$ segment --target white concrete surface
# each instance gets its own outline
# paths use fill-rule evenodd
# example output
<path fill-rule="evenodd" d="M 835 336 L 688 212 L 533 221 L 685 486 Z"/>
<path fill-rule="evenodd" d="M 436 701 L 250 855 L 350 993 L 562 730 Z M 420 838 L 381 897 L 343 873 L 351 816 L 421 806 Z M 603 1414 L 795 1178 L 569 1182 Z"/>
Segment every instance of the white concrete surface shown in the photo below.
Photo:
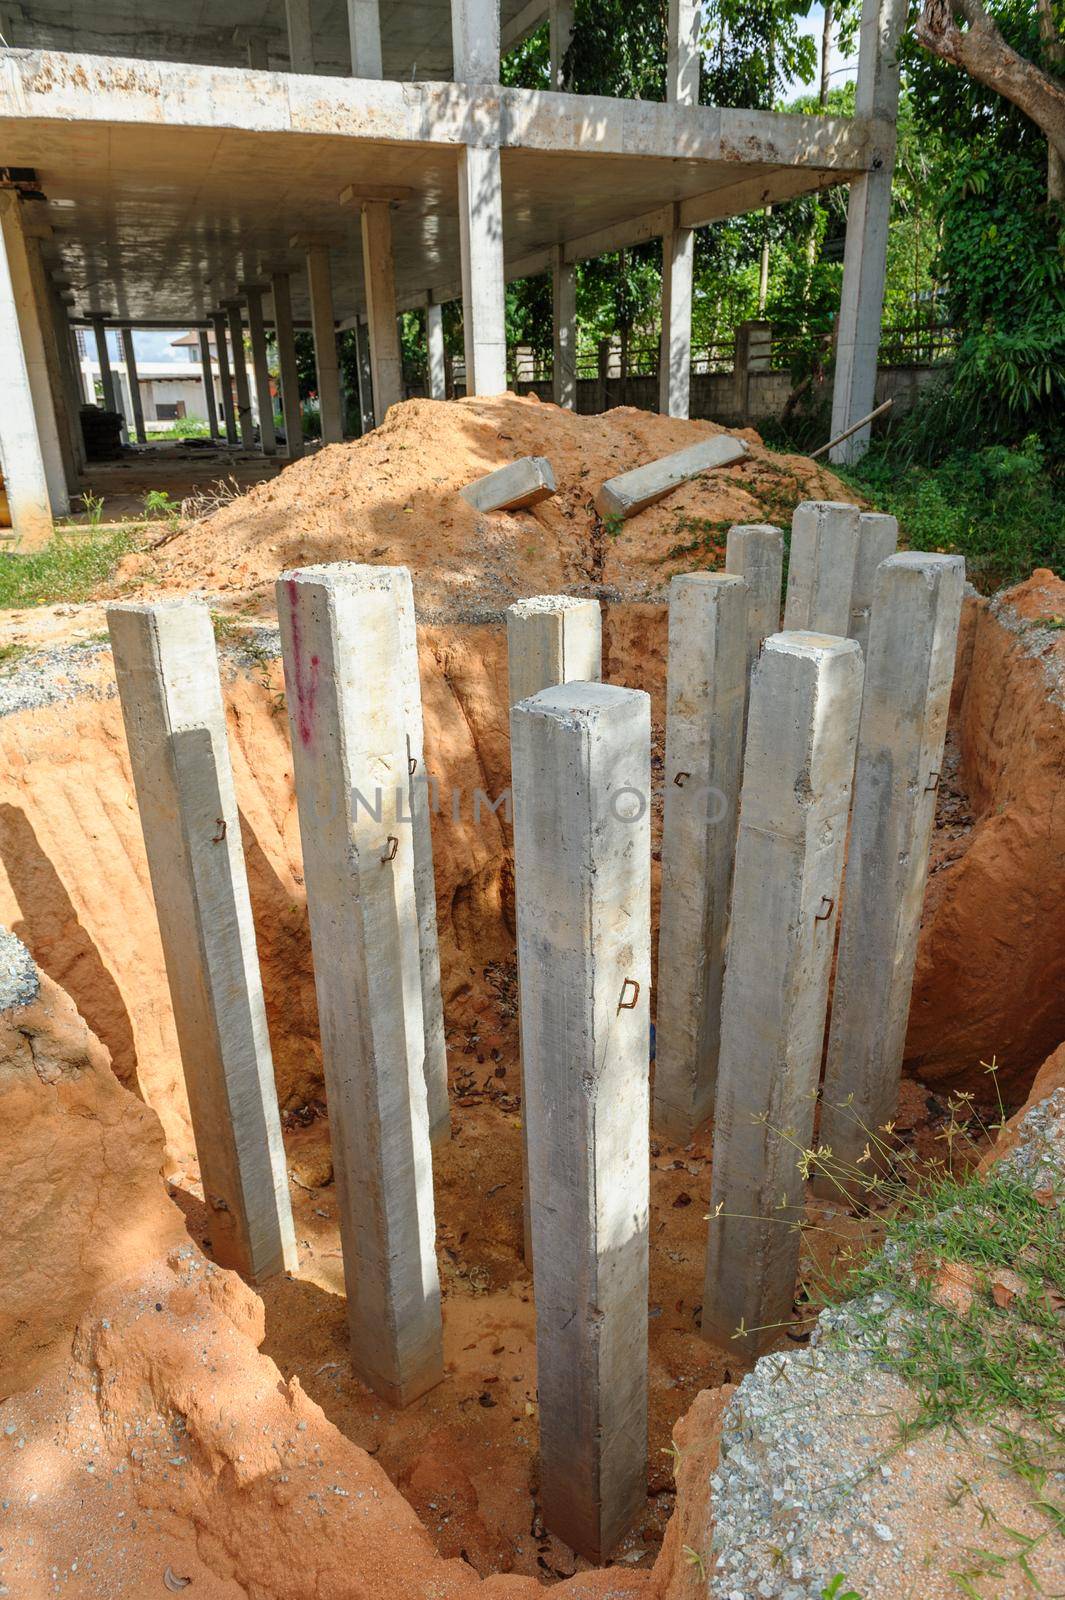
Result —
<path fill-rule="evenodd" d="M 343 438 L 343 422 L 329 246 L 311 242 L 306 251 L 307 272 L 310 294 L 322 443 L 327 444 L 341 442 Z"/>
<path fill-rule="evenodd" d="M 287 457 L 291 460 L 303 456 L 304 448 L 292 311 L 290 278 L 288 272 L 276 272 L 271 275 L 271 295 L 273 307 Z"/>
<path fill-rule="evenodd" d="M 442 306 L 431 302 L 426 310 L 428 357 L 428 370 L 430 397 L 435 400 L 446 400 L 446 355 L 443 325 Z"/>
<path fill-rule="evenodd" d="M 748 588 L 743 576 L 697 573 L 675 576 L 670 583 L 667 705 L 655 1071 L 652 1116 L 655 1131 L 681 1145 L 713 1114 L 719 1054 L 721 1003 L 741 783 L 748 674 Z"/>
<path fill-rule="evenodd" d="M 360 1379 L 393 1404 L 406 1406 L 442 1379 L 443 1361 L 428 1112 L 424 1070 L 424 1031 L 413 830 L 395 819 L 394 796 L 408 793 L 405 685 L 396 669 L 403 652 L 393 584 L 387 570 L 342 564 L 281 574 L 276 587 L 337 1194 L 353 1364 Z"/>
<path fill-rule="evenodd" d="M 953 676 L 965 574 L 962 557 L 906 552 L 892 555 L 878 568 L 869 641 L 843 910 L 822 1106 L 820 1145 L 830 1147 L 833 1157 L 817 1186 L 822 1193 L 840 1193 L 834 1177 L 858 1187 L 884 1167 L 874 1160 L 882 1128 L 895 1114 Z M 864 1169 L 857 1164 L 866 1144 L 873 1146 L 874 1158 Z"/>
<path fill-rule="evenodd" d="M 578 336 L 576 312 L 576 273 L 574 265 L 564 262 L 561 247 L 556 247 L 552 254 L 553 350 L 552 381 L 554 403 L 572 410 L 576 408 L 577 380 L 577 344 Z"/>
<path fill-rule="evenodd" d="M 116 676 L 156 908 L 215 1259 L 255 1282 L 298 1265 L 266 1017 L 210 612 L 202 603 L 178 600 L 158 603 L 109 604 L 106 608 Z"/>
<path fill-rule="evenodd" d="M 789 631 L 806 630 L 844 637 L 849 634 L 860 540 L 860 515 L 858 506 L 839 502 L 801 502 L 793 512 L 787 588 L 784 613 L 784 629 Z"/>
<path fill-rule="evenodd" d="M 768 638 L 753 672 L 723 1005 L 715 1124 L 708 1251 L 701 1326 L 704 1337 L 727 1349 L 738 1347 L 750 1354 L 773 1340 L 789 1321 L 796 1284 L 804 1190 L 799 1161 L 811 1144 L 862 693 L 862 655 L 855 641 L 806 632 L 784 632 Z"/>
<path fill-rule="evenodd" d="M 499 146 L 493 145 L 469 145 L 460 152 L 458 170 L 459 218 L 464 339 L 467 395 L 491 395 L 504 393 L 507 387 L 501 166 Z M 473 4 L 475 0 L 454 0 L 458 7 Z"/>
<path fill-rule="evenodd" d="M 516 890 L 522 1045 L 534 1245 L 541 1507 L 546 1529 L 591 1561 L 606 1559 L 646 1501 L 649 1148 L 648 1120 L 650 932 L 650 701 L 643 693 L 609 685 L 570 683 L 518 703 L 511 712 Z"/>
<path fill-rule="evenodd" d="M 402 361 L 397 318 L 391 212 L 388 201 L 374 201 L 361 204 L 361 228 L 372 378 L 374 416 L 378 425 L 383 421 L 389 408 L 404 399 Z"/>
<path fill-rule="evenodd" d="M 227 314 L 236 398 L 236 418 L 241 446 L 244 450 L 252 450 L 255 446 L 254 425 L 244 343 L 242 312 L 243 301 L 230 300 L 224 303 Z"/>
<path fill-rule="evenodd" d="M 0 232 L 0 370 L 4 372 L 5 404 L 0 409 L 0 461 L 12 522 L 10 535 L 25 552 L 45 546 L 53 535 L 53 521 L 48 481 L 20 324 L 18 304 L 11 272 L 6 232 Z M 11 199 L 0 194 L 0 207 L 11 204 Z"/>
<path fill-rule="evenodd" d="M 347 0 L 347 6 L 352 76 L 361 79 L 379 79 L 383 77 L 383 65 L 380 9 L 379 0 Z"/>
<path fill-rule="evenodd" d="M 0 191 L 0 231 L 7 260 L 7 272 L 11 284 L 25 370 L 32 398 L 39 452 L 43 465 L 52 516 L 65 516 L 70 510 L 69 491 L 60 420 L 49 374 L 42 306 L 35 291 L 30 252 L 37 242 L 27 235 L 24 203 L 18 193 Z M 18 478 L 18 462 L 13 465 L 13 478 Z"/>
<path fill-rule="evenodd" d="M 259 284 L 246 284 L 241 286 L 246 300 L 249 339 L 252 356 L 252 365 L 256 394 L 261 448 L 264 454 L 274 456 L 277 452 L 273 400 L 271 389 L 262 297 L 264 286 Z"/>
<path fill-rule="evenodd" d="M 497 84 L 500 76 L 500 8 L 498 0 L 451 0 L 451 15 L 453 50 L 453 77 L 457 84 Z"/>
<path fill-rule="evenodd" d="M 663 236 L 662 297 L 659 380 L 659 412 L 664 415 L 686 418 L 689 414 L 691 362 L 692 294 L 694 255 L 694 231 L 678 224 Z"/>
<path fill-rule="evenodd" d="M 482 513 L 529 508 L 554 495 L 557 487 L 550 461 L 543 457 L 523 457 L 491 472 L 460 490 L 461 497 Z"/>
<path fill-rule="evenodd" d="M 849 636 L 857 640 L 866 654 L 877 570 L 881 562 L 896 552 L 898 540 L 898 522 L 889 514 L 862 512 L 859 518 L 859 543 L 852 596 L 850 624 L 847 631 Z"/>
<path fill-rule="evenodd" d="M 702 8 L 699 0 L 669 0 L 667 25 L 668 33 L 666 86 L 667 99 L 671 102 L 689 106 L 698 104 L 700 87 Z"/>
<path fill-rule="evenodd" d="M 748 587 L 747 608 L 747 643 L 748 675 L 753 668 L 765 639 L 780 630 L 783 554 L 783 533 L 778 527 L 766 524 L 737 524 L 727 530 L 725 571 L 745 578 Z"/>
<path fill-rule="evenodd" d="M 608 480 L 601 487 L 595 499 L 596 510 L 602 518 L 617 516 L 626 520 L 669 494 L 673 489 L 709 470 L 730 465 L 746 457 L 749 451 L 743 441 L 728 434 L 719 434 Z"/>

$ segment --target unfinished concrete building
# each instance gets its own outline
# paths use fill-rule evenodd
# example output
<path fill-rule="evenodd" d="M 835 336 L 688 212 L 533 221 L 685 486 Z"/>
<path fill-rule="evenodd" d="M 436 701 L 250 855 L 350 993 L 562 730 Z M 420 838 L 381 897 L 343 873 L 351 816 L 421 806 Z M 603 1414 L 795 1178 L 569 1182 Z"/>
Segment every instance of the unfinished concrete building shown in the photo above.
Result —
<path fill-rule="evenodd" d="M 277 454 L 266 360 L 266 328 L 275 330 L 289 455 L 301 451 L 293 328 L 313 329 L 323 441 L 341 439 L 343 411 L 335 334 L 355 328 L 360 336 L 360 409 L 369 426 L 403 395 L 397 312 L 425 307 L 431 394 L 444 397 L 442 305 L 462 300 L 467 392 L 487 396 L 507 388 L 504 282 L 546 272 L 554 277 L 554 399 L 572 406 L 576 380 L 575 263 L 658 236 L 664 241 L 660 409 L 688 414 L 694 228 L 834 184 L 851 183 L 832 428 L 838 434 L 871 410 L 881 313 L 898 81 L 895 51 L 901 0 L 864 0 L 855 118 L 724 109 L 699 104 L 699 0 L 670 0 L 667 104 L 567 93 L 564 64 L 574 11 L 569 0 L 256 0 L 174 8 L 159 0 L 0 0 L 0 372 L 0 451 L 16 538 L 23 549 L 45 540 L 77 489 L 84 461 L 72 324 L 95 328 L 105 403 L 110 391 L 107 328 L 213 329 L 221 359 L 229 330 L 234 373 L 220 372 L 228 442 L 255 446 L 250 391 L 258 391 L 261 450 Z M 550 16 L 552 90 L 545 92 L 500 87 L 500 56 Z M 859 431 L 836 454 L 861 450 Z"/>

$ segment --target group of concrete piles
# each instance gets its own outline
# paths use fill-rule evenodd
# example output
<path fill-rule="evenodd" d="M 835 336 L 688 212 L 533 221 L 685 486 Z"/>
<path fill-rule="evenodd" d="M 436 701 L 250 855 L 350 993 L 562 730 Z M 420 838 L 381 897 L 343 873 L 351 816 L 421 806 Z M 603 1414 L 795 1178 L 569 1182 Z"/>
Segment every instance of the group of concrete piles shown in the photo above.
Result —
<path fill-rule="evenodd" d="M 832 962 L 848 828 L 851 839 L 822 1118 L 822 1140 L 845 1165 L 828 1181 L 848 1191 L 864 1144 L 891 1112 L 901 1059 L 965 572 L 959 557 L 894 553 L 895 523 L 842 504 L 807 503 L 795 510 L 783 631 L 779 631 L 783 535 L 765 524 L 731 529 L 723 575 L 681 574 L 671 586 L 655 1097 L 650 1107 L 650 701 L 644 693 L 603 683 L 599 603 L 556 595 L 519 602 L 507 614 L 523 1088 L 525 1252 L 534 1269 L 543 1511 L 549 1529 L 592 1560 L 607 1556 L 644 1499 L 646 1474 L 649 1127 L 681 1143 L 714 1117 L 713 1195 L 703 1312 L 703 1335 L 756 1348 L 791 1317 Z M 431 1149 L 450 1129 L 413 596 L 407 570 L 342 564 L 282 574 L 277 594 L 355 1372 L 381 1395 L 404 1406 L 441 1379 L 443 1364 Z M 207 1201 L 219 1256 L 254 1280 L 297 1265 L 258 963 L 209 612 L 197 602 L 110 606 L 108 621 Z"/>
<path fill-rule="evenodd" d="M 413 598 L 407 570 L 343 564 L 283 574 L 277 592 L 354 1369 L 373 1390 L 398 1406 L 410 1403 L 443 1377 L 442 1331 L 432 1181 L 432 1142 L 449 1136 L 447 1082 Z M 179 1039 L 206 1202 L 218 1214 L 211 1229 L 218 1257 L 254 1281 L 298 1265 L 260 977 L 210 614 L 194 601 L 108 607 L 115 667 Z"/>

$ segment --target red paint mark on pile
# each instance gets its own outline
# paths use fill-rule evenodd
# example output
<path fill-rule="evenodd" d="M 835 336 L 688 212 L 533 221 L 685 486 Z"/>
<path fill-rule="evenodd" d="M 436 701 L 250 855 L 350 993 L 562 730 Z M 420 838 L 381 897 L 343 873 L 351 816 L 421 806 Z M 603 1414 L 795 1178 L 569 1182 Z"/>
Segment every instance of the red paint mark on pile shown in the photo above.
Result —
<path fill-rule="evenodd" d="M 316 654 L 310 658 L 310 675 L 306 677 L 302 641 L 302 633 L 298 610 L 298 587 L 295 579 L 289 579 L 287 584 L 290 612 L 297 707 L 297 723 L 301 740 L 304 746 L 308 747 L 312 741 L 315 704 L 319 680 L 319 658 Z"/>

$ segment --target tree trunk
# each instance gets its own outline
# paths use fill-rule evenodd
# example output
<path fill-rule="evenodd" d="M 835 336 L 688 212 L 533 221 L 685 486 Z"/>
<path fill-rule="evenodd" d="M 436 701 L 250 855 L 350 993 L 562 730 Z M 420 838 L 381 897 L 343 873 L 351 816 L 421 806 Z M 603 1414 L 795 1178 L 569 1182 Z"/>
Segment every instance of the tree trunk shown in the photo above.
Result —
<path fill-rule="evenodd" d="M 1044 132 L 1050 148 L 1048 168 L 1048 192 L 1051 199 L 1065 199 L 1065 83 L 1012 50 L 978 0 L 924 0 L 924 8 L 915 26 L 918 42 L 937 56 L 962 68 L 973 78 L 991 88 L 1016 105 Z M 1050 10 L 1049 0 L 1037 0 L 1041 32 L 1051 60 L 1061 44 Z M 957 14 L 969 25 L 963 30 L 955 21 Z"/>
<path fill-rule="evenodd" d="M 827 110 L 830 84 L 830 67 L 833 12 L 833 0 L 824 0 L 824 13 L 821 54 L 821 72 L 819 94 L 819 104 L 822 111 Z"/>
<path fill-rule="evenodd" d="M 1037 8 L 1040 36 L 1049 62 L 1056 73 L 1065 73 L 1065 44 L 1059 34 L 1053 17 L 1050 0 L 1037 0 Z M 1065 202 L 1065 161 L 1060 150 L 1053 143 L 1048 141 L 1048 199 L 1052 201 Z"/>

